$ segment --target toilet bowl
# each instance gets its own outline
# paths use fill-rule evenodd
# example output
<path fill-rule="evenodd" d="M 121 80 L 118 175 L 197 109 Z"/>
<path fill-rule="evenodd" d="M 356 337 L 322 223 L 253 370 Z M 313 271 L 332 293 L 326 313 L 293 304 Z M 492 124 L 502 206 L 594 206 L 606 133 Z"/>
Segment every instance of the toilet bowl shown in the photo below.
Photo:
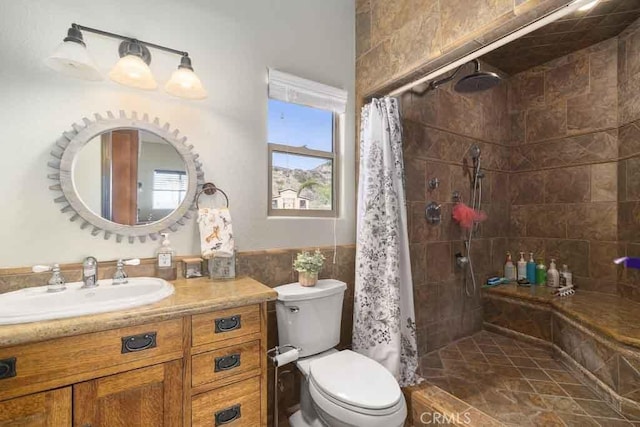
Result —
<path fill-rule="evenodd" d="M 407 409 L 404 397 L 394 377 L 379 363 L 367 357 L 349 350 L 339 351 L 332 349 L 323 353 L 302 359 L 297 362 L 297 367 L 303 375 L 301 382 L 301 409 L 289 419 L 291 427 L 391 427 L 402 426 L 407 414 Z"/>
<path fill-rule="evenodd" d="M 339 343 L 341 314 L 345 283 L 334 280 L 322 280 L 313 288 L 305 288 L 296 283 L 277 287 L 278 297 L 276 307 L 280 345 L 291 344 L 300 349 L 300 359 L 295 363 L 303 376 L 301 383 L 300 410 L 289 418 L 289 423 L 293 427 L 402 427 L 407 414 L 405 399 L 395 378 L 384 366 L 372 359 L 350 350 L 339 351 L 332 347 Z"/>

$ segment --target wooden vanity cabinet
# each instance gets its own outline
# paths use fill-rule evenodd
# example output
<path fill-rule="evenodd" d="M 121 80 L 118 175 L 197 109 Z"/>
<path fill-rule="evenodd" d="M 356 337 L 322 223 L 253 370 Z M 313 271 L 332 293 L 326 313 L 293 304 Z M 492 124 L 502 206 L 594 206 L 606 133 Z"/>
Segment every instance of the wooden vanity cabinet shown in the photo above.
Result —
<path fill-rule="evenodd" d="M 71 399 L 72 395 L 71 386 L 59 389 L 37 393 L 0 402 L 0 427 L 34 426 L 43 427 L 58 427 L 71 425 L 72 409 L 72 404 Z"/>
<path fill-rule="evenodd" d="M 155 427 L 159 426 L 178 427 L 182 425 L 182 364 L 180 360 L 169 362 L 80 383 L 73 386 L 73 425 L 79 427 L 89 426 L 94 427 Z"/>
<path fill-rule="evenodd" d="M 8 347 L 0 348 L 0 360 L 14 360 L 13 373 L 0 381 L 0 426 L 91 427 L 150 427 L 211 426 L 222 425 L 226 427 L 267 426 L 266 386 L 266 302 L 158 322 Z"/>

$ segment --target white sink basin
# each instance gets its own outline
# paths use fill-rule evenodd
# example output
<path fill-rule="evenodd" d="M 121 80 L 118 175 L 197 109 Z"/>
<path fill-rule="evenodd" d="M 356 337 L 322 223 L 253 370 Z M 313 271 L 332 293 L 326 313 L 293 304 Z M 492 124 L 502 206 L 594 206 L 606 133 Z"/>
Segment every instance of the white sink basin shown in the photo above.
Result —
<path fill-rule="evenodd" d="M 102 280 L 98 281 L 99 286 L 91 289 L 81 289 L 83 282 L 66 283 L 66 291 L 56 292 L 47 292 L 47 286 L 27 288 L 12 292 L 0 294 L 0 325 L 25 323 L 38 321 L 65 318 L 128 309 L 159 301 L 173 294 L 174 288 L 171 284 L 160 278 L 139 277 L 128 279 L 128 284 L 112 285 L 112 280 Z"/>

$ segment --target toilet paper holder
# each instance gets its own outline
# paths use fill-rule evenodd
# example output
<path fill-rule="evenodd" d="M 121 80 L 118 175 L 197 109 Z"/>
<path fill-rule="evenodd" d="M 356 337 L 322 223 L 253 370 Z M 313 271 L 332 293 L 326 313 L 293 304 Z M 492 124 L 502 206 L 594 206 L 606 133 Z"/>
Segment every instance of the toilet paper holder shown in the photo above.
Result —
<path fill-rule="evenodd" d="M 298 350 L 296 351 L 301 352 L 302 350 L 301 348 L 290 344 L 284 344 L 286 345 L 276 346 L 266 352 L 268 356 L 274 364 L 275 367 L 279 366 L 277 356 L 278 356 L 283 353 L 282 350 L 287 349 L 294 350 Z"/>
<path fill-rule="evenodd" d="M 277 346 L 267 351 L 267 355 L 274 365 L 274 403 L 275 413 L 273 419 L 273 426 L 278 427 L 279 410 L 278 409 L 278 386 L 279 378 L 278 369 L 279 367 L 292 362 L 298 359 L 298 354 L 303 350 L 300 348 L 290 344 L 286 344 L 279 346 Z M 281 362 L 283 358 L 279 357 L 279 356 L 288 352 L 282 352 L 283 349 L 289 349 L 289 351 L 295 351 L 296 354 L 282 363 Z"/>

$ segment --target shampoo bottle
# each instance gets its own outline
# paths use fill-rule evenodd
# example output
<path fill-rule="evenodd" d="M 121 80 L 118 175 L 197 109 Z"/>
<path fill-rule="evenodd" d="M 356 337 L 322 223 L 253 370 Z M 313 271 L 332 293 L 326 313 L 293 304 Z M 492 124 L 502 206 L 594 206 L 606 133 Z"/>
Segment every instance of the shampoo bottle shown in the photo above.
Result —
<path fill-rule="evenodd" d="M 512 260 L 511 253 L 507 252 L 505 265 L 504 268 L 504 277 L 510 282 L 514 282 L 516 279 L 516 269 Z"/>
<path fill-rule="evenodd" d="M 536 267 L 536 285 L 542 285 L 546 284 L 547 278 L 547 269 L 545 265 L 544 264 L 544 260 L 540 258 Z"/>
<path fill-rule="evenodd" d="M 556 267 L 555 259 L 551 259 L 550 265 L 548 270 L 547 273 L 547 286 L 556 288 L 559 287 L 559 273 Z"/>
<path fill-rule="evenodd" d="M 161 246 L 156 252 L 157 261 L 156 266 L 156 274 L 157 276 L 166 280 L 175 280 L 177 275 L 174 260 L 174 250 L 170 247 L 169 234 L 167 233 L 162 233 L 163 239 Z"/>
<path fill-rule="evenodd" d="M 517 280 L 526 279 L 527 275 L 526 272 L 526 268 L 527 264 L 524 258 L 524 252 L 520 252 L 520 258 L 518 262 L 517 263 Z"/>
<path fill-rule="evenodd" d="M 529 252 L 529 260 L 526 265 L 526 278 L 528 282 L 532 285 L 536 283 L 536 264 L 533 257 L 533 252 Z"/>

